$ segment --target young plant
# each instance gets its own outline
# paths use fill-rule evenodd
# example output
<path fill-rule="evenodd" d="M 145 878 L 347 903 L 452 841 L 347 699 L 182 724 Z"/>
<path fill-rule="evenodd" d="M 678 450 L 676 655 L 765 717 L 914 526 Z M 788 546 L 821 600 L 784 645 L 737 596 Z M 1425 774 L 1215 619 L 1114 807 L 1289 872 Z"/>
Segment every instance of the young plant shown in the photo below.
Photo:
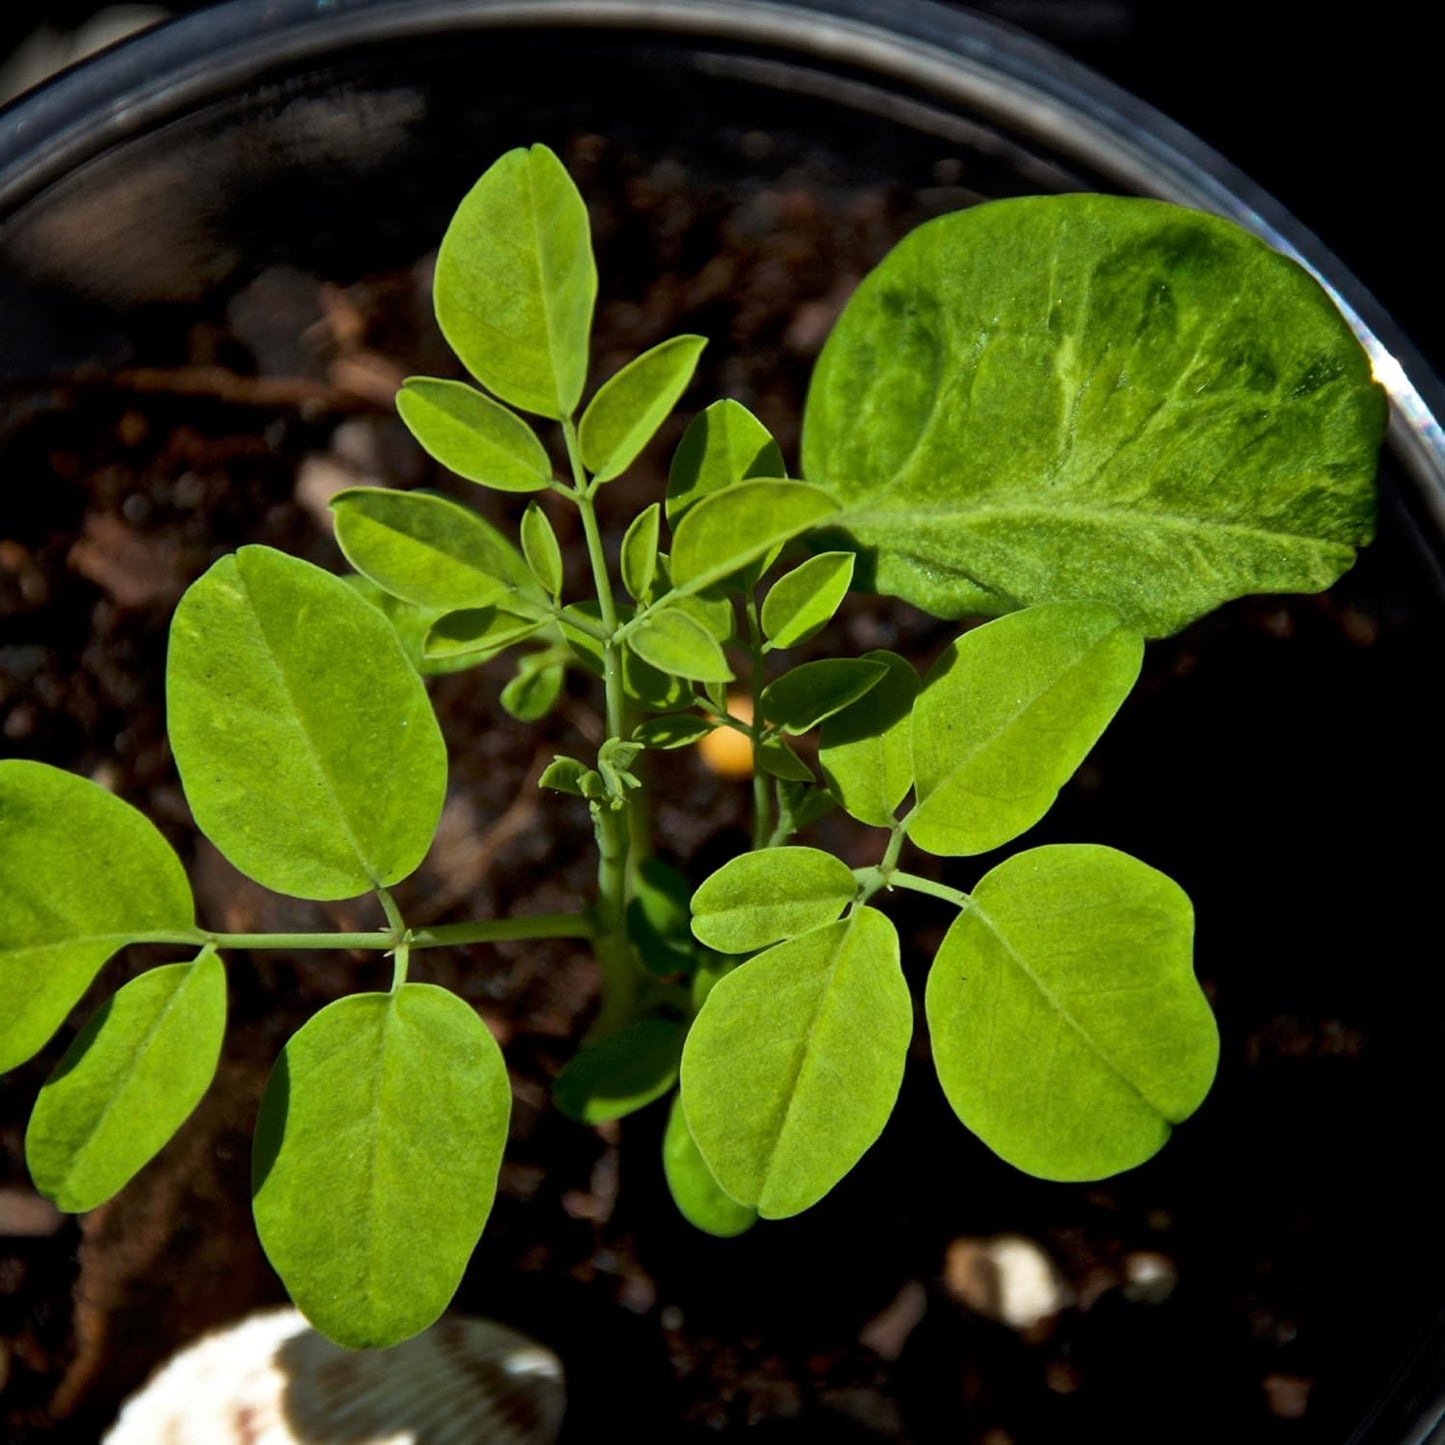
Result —
<path fill-rule="evenodd" d="M 1215 1073 L 1219 1036 L 1192 969 L 1192 906 L 1176 883 L 1124 853 L 1091 844 L 1031 847 L 994 863 L 968 891 L 905 870 L 906 848 L 949 859 L 991 854 L 1038 823 L 1131 691 L 1145 644 L 1242 593 L 1327 587 L 1369 537 L 1384 401 L 1360 348 L 1324 293 L 1304 272 L 1228 223 L 1155 202 L 1080 195 L 998 202 L 934 220 L 907 237 L 857 290 L 823 351 L 808 398 L 799 481 L 762 425 L 735 400 L 715 402 L 692 421 L 674 455 L 666 492 L 626 526 L 613 576 L 597 515 L 598 492 L 628 469 L 688 388 L 705 341 L 680 335 L 640 355 L 584 399 L 596 278 L 585 205 L 554 154 L 540 145 L 503 155 L 464 200 L 440 247 L 434 293 L 439 326 L 474 382 L 413 377 L 398 394 L 399 413 L 426 451 L 462 479 L 524 495 L 519 548 L 467 506 L 434 494 L 358 487 L 334 499 L 337 541 L 359 575 L 347 581 L 261 546 L 223 558 L 189 588 L 172 621 L 167 683 L 172 750 L 198 827 L 250 879 L 300 899 L 376 898 L 377 928 L 356 934 L 224 935 L 198 925 L 183 867 L 150 822 L 97 785 L 31 761 L 0 763 L 0 1067 L 14 1067 L 46 1047 L 112 954 L 136 943 L 186 951 L 120 988 L 76 1035 L 37 1099 L 26 1147 L 35 1184 L 65 1210 L 88 1210 L 119 1189 L 170 1137 L 205 1091 L 223 1041 L 226 952 L 262 949 L 381 949 L 394 960 L 392 988 L 325 1006 L 284 1047 L 265 1093 L 254 1147 L 254 1214 L 267 1255 L 314 1324 L 344 1344 L 384 1346 L 425 1327 L 447 1305 L 488 1215 L 507 1133 L 510 1093 L 501 1053 L 469 1005 L 409 973 L 426 949 L 549 936 L 590 940 L 601 966 L 602 998 L 592 1033 L 555 1082 L 557 1106 L 584 1123 L 615 1119 L 669 1095 L 665 1174 L 686 1217 L 719 1236 L 804 1210 L 833 1188 L 877 1138 L 896 1102 L 914 1016 L 888 900 L 915 891 L 958 908 L 929 973 L 924 1004 L 939 1082 L 962 1122 L 1009 1162 L 1048 1180 L 1096 1179 L 1140 1164 L 1201 1104 Z M 423 679 L 510 651 L 518 660 L 502 706 L 526 722 L 551 709 L 571 668 L 600 678 L 607 734 L 592 756 L 556 758 L 541 785 L 587 800 L 598 849 L 597 896 L 582 911 L 411 928 L 392 894 L 430 847 L 447 787 L 447 753 Z M 691 889 L 646 836 L 646 754 L 691 745 L 720 727 L 743 735 L 753 751 L 754 847 Z M 942 617 L 995 616 L 958 636 L 923 675 L 890 651 L 774 667 L 776 657 L 824 632 L 849 587 L 892 593 Z M 792 838 L 834 804 L 878 833 L 875 865 L 858 869 Z M 579 512 L 592 587 L 575 598 L 541 493 Z M 558 426 L 568 468 L 560 480 L 526 412 Z M 794 741 L 816 730 L 819 776 Z M 729 685 L 745 688 L 752 708 L 729 712 Z"/>

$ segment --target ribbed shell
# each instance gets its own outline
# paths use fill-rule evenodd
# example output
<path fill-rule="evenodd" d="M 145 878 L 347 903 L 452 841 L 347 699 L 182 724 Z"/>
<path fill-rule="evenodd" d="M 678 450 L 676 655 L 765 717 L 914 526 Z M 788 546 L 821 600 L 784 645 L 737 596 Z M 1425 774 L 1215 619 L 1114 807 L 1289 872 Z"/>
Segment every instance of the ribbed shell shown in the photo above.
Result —
<path fill-rule="evenodd" d="M 253 1314 L 231 1327 L 204 1337 L 174 1357 L 124 1407 L 104 1445 L 391 1445 L 552 1445 L 559 1431 L 565 1403 L 561 1364 L 551 1352 L 503 1325 L 488 1320 L 448 1317 L 416 1338 L 385 1351 L 351 1352 L 319 1336 L 295 1310 Z"/>

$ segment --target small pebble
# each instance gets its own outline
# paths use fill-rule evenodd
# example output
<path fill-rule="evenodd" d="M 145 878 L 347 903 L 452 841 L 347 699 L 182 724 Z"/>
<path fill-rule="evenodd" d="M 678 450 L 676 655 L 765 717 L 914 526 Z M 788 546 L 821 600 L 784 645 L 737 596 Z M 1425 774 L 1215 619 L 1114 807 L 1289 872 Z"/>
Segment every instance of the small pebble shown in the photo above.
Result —
<path fill-rule="evenodd" d="M 1036 1242 L 1018 1235 L 1003 1235 L 988 1239 L 958 1238 L 949 1245 L 945 1261 L 944 1285 L 952 1296 L 972 1310 L 1019 1332 L 1026 1331 L 1055 1315 L 1073 1301 L 1070 1289 L 1050 1257 Z"/>

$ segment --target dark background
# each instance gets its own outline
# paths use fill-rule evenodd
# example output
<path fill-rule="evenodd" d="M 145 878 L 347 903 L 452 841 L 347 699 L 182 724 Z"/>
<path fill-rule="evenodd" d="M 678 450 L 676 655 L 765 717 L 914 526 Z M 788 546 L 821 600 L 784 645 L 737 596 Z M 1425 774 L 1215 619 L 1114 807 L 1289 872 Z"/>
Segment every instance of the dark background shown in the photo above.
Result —
<path fill-rule="evenodd" d="M 1445 368 L 1445 306 L 1433 265 L 1442 243 L 1426 217 L 1427 198 L 1439 183 L 1440 91 L 1435 47 L 1420 28 L 1429 7 L 1392 0 L 1338 7 L 1335 18 L 1322 6 L 1252 0 L 986 0 L 970 7 L 1046 39 L 1148 101 L 1221 152 L 1285 205 L 1343 259 L 1439 371 Z M 0 56 L 7 54 L 34 26 L 70 29 L 104 7 L 95 0 L 11 0 L 0 15 Z M 173 13 L 207 8 L 197 0 L 172 0 Z"/>

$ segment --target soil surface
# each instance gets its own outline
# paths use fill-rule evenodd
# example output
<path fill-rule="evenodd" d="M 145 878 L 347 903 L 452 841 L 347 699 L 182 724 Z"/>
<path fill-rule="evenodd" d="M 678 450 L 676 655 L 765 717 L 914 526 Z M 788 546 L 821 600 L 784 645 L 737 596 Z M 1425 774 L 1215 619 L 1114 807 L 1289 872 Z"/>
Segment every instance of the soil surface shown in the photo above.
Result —
<path fill-rule="evenodd" d="M 1199 910 L 1199 971 L 1219 1013 L 1224 1051 L 1216 1092 L 1156 1160 L 1122 1178 L 1081 1187 L 1020 1177 L 965 1134 L 932 1080 L 921 1013 L 898 1113 L 865 1161 L 813 1212 L 727 1242 L 698 1235 L 674 1211 L 660 1173 L 661 1105 L 601 1130 L 573 1126 L 549 1106 L 549 1087 L 595 1008 L 595 965 L 566 941 L 421 954 L 412 975 L 450 986 L 475 1005 L 503 1046 L 515 1089 L 513 1131 L 495 1210 L 455 1307 L 518 1325 L 562 1355 L 570 1384 L 566 1440 L 760 1437 L 809 1441 L 1341 1441 L 1368 1409 L 1432 1309 L 1440 1257 L 1421 1151 L 1443 1010 L 1427 864 L 1393 835 L 1401 795 L 1428 817 L 1442 801 L 1424 680 L 1438 648 L 1439 603 L 1390 506 L 1383 541 L 1331 595 L 1238 603 L 1151 651 L 1137 694 L 1031 841 L 1098 841 L 1125 848 L 1180 880 Z M 162 678 L 168 615 L 184 587 L 225 551 L 259 541 L 340 569 L 324 504 L 344 484 L 434 485 L 511 524 L 517 508 L 435 471 L 395 421 L 390 396 L 404 374 L 455 374 L 428 312 L 429 255 L 390 271 L 341 278 L 274 265 L 204 308 L 159 307 L 137 324 L 145 342 L 120 369 L 44 374 L 8 385 L 0 431 L 8 500 L 0 524 L 0 705 L 5 753 L 69 767 L 100 781 L 153 817 L 191 867 L 204 925 L 231 932 L 376 927 L 368 900 L 322 905 L 277 898 L 238 875 L 194 829 L 166 746 Z M 387 982 L 373 958 L 232 954 L 229 1037 L 215 1086 L 179 1135 L 121 1196 L 80 1220 L 58 1218 L 28 1188 L 21 1141 L 30 1102 L 77 1025 L 121 981 L 165 955 L 132 950 L 112 964 L 57 1041 L 0 1086 L 0 1433 L 10 1442 L 97 1438 L 127 1393 L 182 1342 L 285 1296 L 256 1244 L 248 1210 L 249 1136 L 269 1065 L 287 1036 L 329 999 Z M 791 461 L 810 362 L 855 281 L 914 223 L 971 198 L 956 172 L 942 169 L 924 186 L 847 189 L 783 167 L 744 198 L 707 188 L 675 161 L 579 134 L 564 155 L 592 205 L 601 277 L 594 376 L 683 329 L 713 338 L 691 393 L 632 475 L 602 492 L 611 545 L 637 507 L 662 495 L 667 459 L 688 416 L 719 395 L 737 396 L 772 428 Z M 571 907 L 590 893 L 591 836 L 581 805 L 535 788 L 554 752 L 587 753 L 601 735 L 600 696 L 577 674 L 556 713 L 532 729 L 510 722 L 496 701 L 511 668 L 501 661 L 436 681 L 432 692 L 453 752 L 452 786 L 436 847 L 398 899 L 413 924 Z M 688 751 L 655 760 L 659 850 L 696 881 L 745 844 L 747 785 L 711 776 Z M 955 629 L 883 599 L 851 599 L 828 653 L 895 647 L 925 665 Z M 918 991 L 949 913 L 913 898 L 891 906 Z M 856 866 L 875 861 L 875 837 L 833 814 L 813 834 Z M 1042 1299 L 1030 1322 L 1010 1292 L 1019 1260 L 1032 1264 Z M 580 596 L 584 569 L 573 515 L 551 509 Z M 962 888 L 995 860 L 930 864 Z"/>

